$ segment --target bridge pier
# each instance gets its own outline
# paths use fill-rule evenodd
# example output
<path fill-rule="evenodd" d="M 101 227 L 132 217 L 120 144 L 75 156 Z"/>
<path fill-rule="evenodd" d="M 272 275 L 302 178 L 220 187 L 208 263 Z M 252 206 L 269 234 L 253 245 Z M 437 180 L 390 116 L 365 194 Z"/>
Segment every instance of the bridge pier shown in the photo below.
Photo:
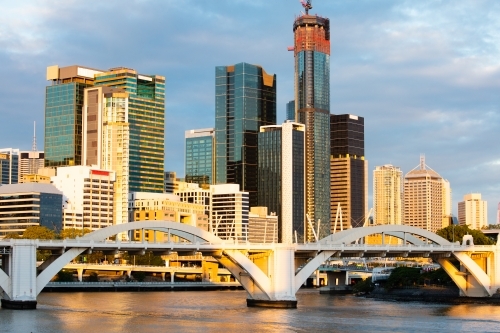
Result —
<path fill-rule="evenodd" d="M 37 294 L 36 275 L 36 248 L 34 240 L 16 240 L 12 245 L 12 250 L 10 256 L 4 256 L 4 259 L 7 259 L 6 272 L 2 271 L 0 275 L 1 284 L 3 291 L 1 302 L 2 308 L 15 309 L 36 309 L 37 302 L 36 298 Z"/>

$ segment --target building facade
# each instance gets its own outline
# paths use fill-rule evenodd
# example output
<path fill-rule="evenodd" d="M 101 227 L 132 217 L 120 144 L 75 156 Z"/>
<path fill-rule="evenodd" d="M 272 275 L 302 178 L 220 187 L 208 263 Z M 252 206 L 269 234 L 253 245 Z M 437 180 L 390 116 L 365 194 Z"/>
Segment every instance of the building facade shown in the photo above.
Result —
<path fill-rule="evenodd" d="M 211 185 L 210 190 L 211 194 L 210 199 L 210 224 L 209 229 L 217 236 L 226 240 L 232 239 L 237 241 L 246 242 L 248 238 L 249 208 L 249 192 L 240 191 L 238 184 L 222 184 L 220 185 Z"/>
<path fill-rule="evenodd" d="M 318 237 L 322 238 L 330 234 L 330 99 L 330 26 L 329 19 L 314 15 L 305 14 L 296 18 L 293 25 L 294 37 L 295 77 L 295 120 L 306 125 L 306 213 L 310 219 L 314 228 L 317 222 L 322 221 Z M 312 230 L 307 230 L 308 239 L 312 239 Z"/>
<path fill-rule="evenodd" d="M 7 184 L 15 184 L 19 183 L 19 161 L 20 153 L 19 149 L 8 148 L 0 149 L 0 185 Z"/>
<path fill-rule="evenodd" d="M 215 121 L 216 162 L 215 184 L 239 184 L 241 190 L 250 193 L 250 205 L 257 206 L 257 181 L 258 167 L 257 138 L 260 126 L 276 125 L 276 75 L 268 74 L 262 67 L 245 63 L 240 63 L 232 66 L 216 66 L 216 97 L 215 106 L 216 110 Z"/>
<path fill-rule="evenodd" d="M 38 170 L 44 167 L 44 151 L 20 151 L 19 158 L 19 168 L 18 179 L 21 180 L 24 175 L 31 175 L 38 174 Z"/>
<path fill-rule="evenodd" d="M 11 233 L 16 233 L 21 235 L 25 229 L 31 226 L 43 226 L 55 231 L 57 234 L 62 228 L 62 210 L 63 198 L 62 194 L 57 188 L 50 184 L 25 183 L 27 184 L 13 184 L 0 186 L 0 239 Z"/>
<path fill-rule="evenodd" d="M 402 223 L 402 192 L 403 178 L 401 168 L 390 165 L 377 166 L 373 172 L 373 215 L 374 225 L 380 225 L 388 224 L 401 225 Z"/>
<path fill-rule="evenodd" d="M 51 85 L 46 87 L 45 108 L 44 165 L 50 167 L 82 165 L 82 112 L 84 97 L 84 89 L 94 84 L 94 75 L 102 71 L 78 65 L 58 68 L 60 67 L 56 65 L 47 68 L 47 73 L 46 80 L 51 81 Z"/>
<path fill-rule="evenodd" d="M 249 214 L 248 237 L 248 242 L 253 243 L 257 243 L 261 244 L 266 243 L 278 243 L 278 217 L 272 213 L 268 215 L 267 207 L 251 207 Z"/>
<path fill-rule="evenodd" d="M 295 100 L 291 100 L 293 101 L 289 101 L 286 105 L 286 117 L 285 121 L 291 121 L 295 122 Z"/>
<path fill-rule="evenodd" d="M 130 134 L 129 127 L 129 110 L 128 106 L 129 94 L 120 88 L 100 87 L 85 88 L 84 96 L 82 142 L 82 159 L 83 165 L 95 167 L 99 169 L 113 171 L 115 176 L 113 199 L 114 212 L 113 217 L 113 224 L 128 223 L 128 199 L 130 174 L 129 169 Z"/>
<path fill-rule="evenodd" d="M 444 191 L 444 187 L 450 188 L 448 181 L 444 179 L 436 172 L 428 167 L 425 163 L 425 157 L 422 156 L 419 165 L 405 175 L 403 200 L 404 206 L 404 216 L 403 220 L 404 224 L 424 229 L 433 232 L 435 232 L 443 227 L 443 221 L 450 219 L 446 217 L 451 215 L 451 212 L 446 212 L 446 208 L 452 199 L 444 196 L 443 193 L 451 193 L 451 189 Z"/>
<path fill-rule="evenodd" d="M 214 140 L 215 131 L 212 127 L 205 129 L 201 129 L 189 130 L 185 132 L 185 181 L 190 183 L 207 184 L 213 184 L 215 167 L 214 156 L 214 151 L 215 147 Z"/>
<path fill-rule="evenodd" d="M 464 196 L 463 201 L 458 203 L 458 221 L 460 225 L 468 225 L 471 229 L 475 229 L 479 230 L 483 228 L 488 226 L 487 215 L 487 202 L 482 200 L 480 193 L 472 193 Z"/>
<path fill-rule="evenodd" d="M 132 69 L 118 67 L 95 75 L 95 86 L 104 86 L 114 88 L 121 88 L 127 95 L 127 100 L 129 136 L 129 192 L 155 192 L 162 193 L 164 189 L 164 153 L 165 99 L 165 77 L 157 75 L 143 75 Z"/>
<path fill-rule="evenodd" d="M 364 118 L 348 114 L 342 115 L 331 115 L 330 126 L 331 149 L 330 170 L 330 190 L 331 228 L 332 232 L 342 230 L 353 227 L 359 227 L 363 226 L 367 217 L 368 209 L 368 162 L 365 158 L 364 143 Z M 339 202 L 342 213 L 342 226 L 338 217 L 340 216 L 339 207 Z"/>
<path fill-rule="evenodd" d="M 102 170 L 95 167 L 83 166 L 74 166 L 70 167 L 57 167 L 57 175 L 51 178 L 53 185 L 62 192 L 64 200 L 63 207 L 63 229 L 71 228 L 96 230 L 113 225 L 114 205 L 113 196 L 116 177 L 113 171 Z"/>
<path fill-rule="evenodd" d="M 267 126 L 261 127 L 258 137 L 258 159 L 259 163 L 258 174 L 258 206 L 267 207 L 269 212 L 278 215 L 278 240 L 283 243 L 293 243 L 296 237 L 298 242 L 303 243 L 306 239 L 306 231 L 305 200 L 306 196 L 305 189 L 305 125 L 292 122 L 287 122 L 281 125 Z"/>

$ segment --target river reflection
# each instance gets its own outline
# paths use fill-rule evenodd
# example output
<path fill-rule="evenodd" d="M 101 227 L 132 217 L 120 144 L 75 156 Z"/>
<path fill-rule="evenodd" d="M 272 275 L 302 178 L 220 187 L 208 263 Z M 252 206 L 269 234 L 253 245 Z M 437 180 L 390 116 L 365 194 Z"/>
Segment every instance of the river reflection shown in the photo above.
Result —
<path fill-rule="evenodd" d="M 500 306 L 488 305 L 445 305 L 421 303 L 407 303 L 380 301 L 349 296 L 319 295 L 317 290 L 301 290 L 297 295 L 299 306 L 297 310 L 248 308 L 246 304 L 246 293 L 242 291 L 176 292 L 126 292 L 76 293 L 43 293 L 39 296 L 38 310 L 26 311 L 0 310 L 0 332 L 180 332 L 376 332 L 500 332 Z"/>

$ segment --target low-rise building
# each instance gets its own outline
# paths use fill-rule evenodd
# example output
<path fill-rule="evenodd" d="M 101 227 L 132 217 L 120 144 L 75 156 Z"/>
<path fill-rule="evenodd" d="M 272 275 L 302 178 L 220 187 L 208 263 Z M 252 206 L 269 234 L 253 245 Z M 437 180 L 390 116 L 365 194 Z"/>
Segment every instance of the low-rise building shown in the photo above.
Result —
<path fill-rule="evenodd" d="M 272 212 L 269 216 L 267 207 L 251 207 L 249 213 L 248 236 L 248 241 L 251 243 L 277 243 L 278 241 L 279 230 L 278 229 L 278 216 Z"/>

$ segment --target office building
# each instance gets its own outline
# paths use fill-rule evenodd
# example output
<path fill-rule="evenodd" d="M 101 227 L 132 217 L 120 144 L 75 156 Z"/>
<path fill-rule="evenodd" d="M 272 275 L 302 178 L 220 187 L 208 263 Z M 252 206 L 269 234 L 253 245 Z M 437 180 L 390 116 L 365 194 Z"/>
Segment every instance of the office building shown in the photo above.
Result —
<path fill-rule="evenodd" d="M 20 151 L 19 158 L 19 166 L 18 179 L 21 180 L 24 175 L 31 175 L 38 174 L 38 170 L 44 167 L 44 151 Z"/>
<path fill-rule="evenodd" d="M 291 101 L 289 101 L 286 105 L 286 120 L 284 121 L 291 121 L 295 122 L 295 101 L 293 100 Z"/>
<path fill-rule="evenodd" d="M 295 73 L 295 121 L 306 125 L 306 214 L 310 218 L 312 226 L 317 230 L 317 222 L 321 223 L 318 237 L 322 238 L 330 234 L 330 85 L 329 81 L 330 75 L 330 26 L 329 19 L 307 13 L 296 18 L 293 25 L 294 39 Z M 312 228 L 308 228 L 307 236 L 309 240 L 313 240 Z"/>
<path fill-rule="evenodd" d="M 248 236 L 248 242 L 253 243 L 257 243 L 261 244 L 266 243 L 278 243 L 278 218 L 276 214 L 272 213 L 268 215 L 267 207 L 251 207 L 249 213 Z"/>
<path fill-rule="evenodd" d="M 373 220 L 375 225 L 383 225 L 387 224 L 402 225 L 402 187 L 403 181 L 402 172 L 400 168 L 389 164 L 382 166 L 377 166 L 373 172 Z"/>
<path fill-rule="evenodd" d="M 479 230 L 484 227 L 488 226 L 487 215 L 487 202 L 482 200 L 480 193 L 472 193 L 464 196 L 463 201 L 458 203 L 458 221 L 460 225 L 468 225 L 471 229 L 475 229 Z"/>
<path fill-rule="evenodd" d="M 27 183 L 25 184 L 13 184 L 0 186 L 0 239 L 11 233 L 16 233 L 21 235 L 25 229 L 31 226 L 44 226 L 58 233 L 62 227 L 62 211 L 63 197 L 61 192 L 55 186 L 48 184 Z"/>
<path fill-rule="evenodd" d="M 172 171 L 165 171 L 164 174 L 164 191 L 162 192 L 167 193 L 174 194 L 175 191 L 178 187 L 179 181 L 180 183 L 180 178 L 176 178 L 176 172 Z"/>
<path fill-rule="evenodd" d="M 44 166 L 51 167 L 81 165 L 82 149 L 82 110 L 84 102 L 84 89 L 94 84 L 94 75 L 102 71 L 77 65 L 60 68 L 56 65 L 47 68 L 46 80 L 51 81 L 51 85 L 46 87 L 45 107 Z"/>
<path fill-rule="evenodd" d="M 250 206 L 257 206 L 257 181 L 258 167 L 257 138 L 260 126 L 276 125 L 276 75 L 266 73 L 262 67 L 245 63 L 240 63 L 233 66 L 222 66 L 216 67 L 216 99 L 215 103 L 216 109 L 215 134 L 216 150 L 216 167 L 215 184 L 239 184 L 241 191 L 250 193 Z"/>
<path fill-rule="evenodd" d="M 211 198 L 211 191 L 209 186 L 200 187 L 200 185 L 196 183 L 178 182 L 174 191 L 172 192 L 176 195 L 184 202 L 193 203 L 203 205 L 205 210 L 205 214 L 209 216 L 209 222 L 211 222 L 211 212 L 210 214 L 211 208 L 210 204 Z"/>
<path fill-rule="evenodd" d="M 19 181 L 19 157 L 20 153 L 19 149 L 8 148 L 0 149 L 0 185 L 7 184 L 17 184 Z"/>
<path fill-rule="evenodd" d="M 368 163 L 365 159 L 364 142 L 364 118 L 349 114 L 331 115 L 330 125 L 331 129 L 330 135 L 331 141 L 331 173 L 330 177 L 331 185 L 330 189 L 332 232 L 342 230 L 353 227 L 362 227 L 367 217 L 368 209 Z M 342 227 L 340 221 L 339 202 L 342 215 Z"/>
<path fill-rule="evenodd" d="M 258 205 L 267 207 L 268 211 L 278 215 L 278 240 L 283 243 L 294 243 L 296 234 L 298 242 L 302 243 L 306 240 L 305 191 L 305 125 L 293 122 L 286 122 L 281 125 L 261 126 L 258 138 L 258 160 L 259 164 L 258 175 Z"/>
<path fill-rule="evenodd" d="M 114 185 L 116 179 L 115 172 L 99 169 L 95 167 L 83 166 L 73 166 L 69 167 L 57 167 L 57 175 L 51 178 L 54 186 L 62 192 L 64 200 L 63 207 L 63 228 L 67 229 L 69 228 L 97 230 L 103 228 L 113 225 L 114 205 L 113 201 Z"/>
<path fill-rule="evenodd" d="M 129 192 L 155 192 L 162 193 L 164 189 L 164 143 L 165 111 L 165 77 L 157 75 L 143 75 L 132 69 L 118 67 L 95 75 L 95 87 L 102 86 L 121 89 L 127 94 L 126 101 L 128 111 L 129 135 Z"/>
<path fill-rule="evenodd" d="M 205 129 L 201 129 L 189 130 L 185 132 L 185 181 L 189 183 L 208 184 L 212 184 L 214 178 L 213 176 L 215 169 L 214 164 L 214 148 L 215 150 L 214 139 L 215 131 L 212 127 Z"/>
<path fill-rule="evenodd" d="M 412 226 L 435 232 L 443 227 L 444 221 L 449 220 L 449 216 L 451 216 L 451 212 L 446 211 L 450 205 L 451 199 L 448 195 L 451 191 L 448 181 L 444 179 L 435 171 L 428 167 L 425 163 L 425 157 L 421 156 L 419 165 L 405 175 L 404 184 L 403 200 L 404 206 L 403 210 L 404 214 L 403 223 Z"/>
<path fill-rule="evenodd" d="M 20 178 L 19 183 L 41 183 L 50 184 L 51 182 L 51 178 L 50 176 L 46 176 L 39 174 L 27 174 L 25 175 L 24 175 Z"/>
<path fill-rule="evenodd" d="M 240 191 L 238 184 L 223 184 L 219 185 L 210 185 L 211 194 L 210 201 L 211 213 L 209 229 L 217 236 L 226 240 L 230 239 L 242 242 L 246 242 L 248 238 L 249 206 L 249 192 Z"/>
<path fill-rule="evenodd" d="M 82 144 L 82 164 L 104 170 L 113 171 L 115 179 L 113 197 L 113 205 L 114 209 L 113 224 L 128 223 L 128 199 L 130 176 L 129 155 L 130 149 L 129 94 L 121 88 L 112 88 L 104 86 L 98 86 L 85 89 L 84 94 Z"/>

